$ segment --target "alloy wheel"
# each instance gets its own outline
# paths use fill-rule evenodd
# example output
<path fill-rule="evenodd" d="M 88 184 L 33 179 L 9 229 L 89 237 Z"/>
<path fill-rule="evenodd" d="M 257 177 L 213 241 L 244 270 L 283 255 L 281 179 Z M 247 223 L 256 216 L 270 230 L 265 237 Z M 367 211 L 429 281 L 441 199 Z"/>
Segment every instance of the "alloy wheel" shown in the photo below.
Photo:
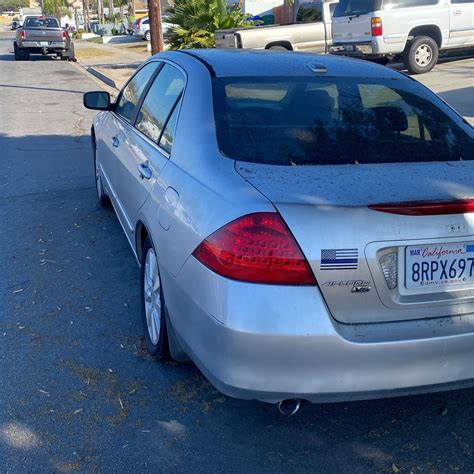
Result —
<path fill-rule="evenodd" d="M 158 270 L 158 266 L 155 252 L 151 247 L 146 255 L 144 275 L 144 291 L 145 311 L 148 334 L 152 343 L 155 345 L 158 343 L 160 336 L 162 300 L 161 299 L 161 282 Z"/>

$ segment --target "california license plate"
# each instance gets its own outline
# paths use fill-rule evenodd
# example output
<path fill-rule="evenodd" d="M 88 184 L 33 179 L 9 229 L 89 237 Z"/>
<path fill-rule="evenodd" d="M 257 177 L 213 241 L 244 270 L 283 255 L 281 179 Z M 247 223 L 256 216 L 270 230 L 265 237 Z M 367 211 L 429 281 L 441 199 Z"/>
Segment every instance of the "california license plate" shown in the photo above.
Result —
<path fill-rule="evenodd" d="M 442 288 L 457 285 L 474 284 L 474 243 L 461 243 L 457 244 L 438 244 L 430 245 L 410 246 L 406 248 L 405 261 L 405 280 L 406 288 L 411 289 L 415 288 L 426 289 L 436 287 Z"/>
<path fill-rule="evenodd" d="M 40 46 L 48 46 L 49 44 L 49 42 L 47 41 L 41 41 L 40 44 Z"/>

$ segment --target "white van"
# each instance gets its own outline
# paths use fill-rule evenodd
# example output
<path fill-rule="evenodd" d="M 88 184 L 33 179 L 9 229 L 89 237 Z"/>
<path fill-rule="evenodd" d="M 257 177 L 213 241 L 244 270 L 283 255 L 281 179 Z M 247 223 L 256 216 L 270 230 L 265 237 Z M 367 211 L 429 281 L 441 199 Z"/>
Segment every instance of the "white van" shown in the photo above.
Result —
<path fill-rule="evenodd" d="M 474 52 L 474 1 L 462 0 L 341 0 L 334 11 L 332 24 L 333 34 L 333 42 L 332 53 L 387 61 L 393 59 L 402 59 L 407 69 L 412 73 L 424 73 L 430 71 L 437 62 L 440 51 L 461 48 L 471 48 Z"/>

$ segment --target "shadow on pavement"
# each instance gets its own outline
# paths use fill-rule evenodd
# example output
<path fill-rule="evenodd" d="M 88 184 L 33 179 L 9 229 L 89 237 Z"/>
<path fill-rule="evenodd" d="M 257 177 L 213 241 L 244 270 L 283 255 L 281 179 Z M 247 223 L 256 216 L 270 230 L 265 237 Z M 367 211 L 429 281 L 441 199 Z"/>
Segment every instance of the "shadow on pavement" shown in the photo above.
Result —
<path fill-rule="evenodd" d="M 459 113 L 464 116 L 470 117 L 474 117 L 474 86 L 451 90 L 449 91 L 440 92 L 437 94 Z"/>
<path fill-rule="evenodd" d="M 75 93 L 80 94 L 84 94 L 84 91 L 72 90 L 65 89 L 49 88 L 42 87 L 28 86 L 11 85 L 7 84 L 0 84 L 0 88 L 4 87 L 7 88 L 23 89 L 38 90 L 46 91 L 59 92 Z"/>

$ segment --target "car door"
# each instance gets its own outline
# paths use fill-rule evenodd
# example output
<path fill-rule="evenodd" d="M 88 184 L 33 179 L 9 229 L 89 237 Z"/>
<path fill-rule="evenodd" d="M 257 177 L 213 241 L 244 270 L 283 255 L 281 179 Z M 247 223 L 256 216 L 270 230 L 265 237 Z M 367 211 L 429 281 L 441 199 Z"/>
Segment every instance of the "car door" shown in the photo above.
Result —
<path fill-rule="evenodd" d="M 449 7 L 450 23 L 449 46 L 457 46 L 470 45 L 474 44 L 474 1 L 458 0 L 451 0 L 451 3 Z"/>
<path fill-rule="evenodd" d="M 297 49 L 301 51 L 321 52 L 325 52 L 326 46 L 326 26 L 324 22 L 323 3 L 318 3 L 308 1 L 299 3 L 298 10 L 296 16 L 297 23 L 302 24 L 307 24 L 307 26 L 299 29 L 296 45 Z"/>
<path fill-rule="evenodd" d="M 145 65 L 134 75 L 124 87 L 116 101 L 114 111 L 106 115 L 100 127 L 100 133 L 97 145 L 98 160 L 100 164 L 102 176 L 104 177 L 106 188 L 113 203 L 119 218 L 123 225 L 124 216 L 121 199 L 116 192 L 116 186 L 117 166 L 119 162 L 121 154 L 128 136 L 132 128 L 130 123 L 135 114 L 139 100 L 145 89 L 160 66 L 156 61 Z"/>
<path fill-rule="evenodd" d="M 175 119 L 173 113 L 184 89 L 185 77 L 181 71 L 169 63 L 164 63 L 140 102 L 133 120 L 134 128 L 128 125 L 125 139 L 121 145 L 118 155 L 116 178 L 116 191 L 124 221 L 125 230 L 131 240 L 135 230 L 136 215 L 153 187 L 167 162 L 169 157 L 169 150 L 168 141 L 169 131 L 168 122 L 172 127 Z"/>

